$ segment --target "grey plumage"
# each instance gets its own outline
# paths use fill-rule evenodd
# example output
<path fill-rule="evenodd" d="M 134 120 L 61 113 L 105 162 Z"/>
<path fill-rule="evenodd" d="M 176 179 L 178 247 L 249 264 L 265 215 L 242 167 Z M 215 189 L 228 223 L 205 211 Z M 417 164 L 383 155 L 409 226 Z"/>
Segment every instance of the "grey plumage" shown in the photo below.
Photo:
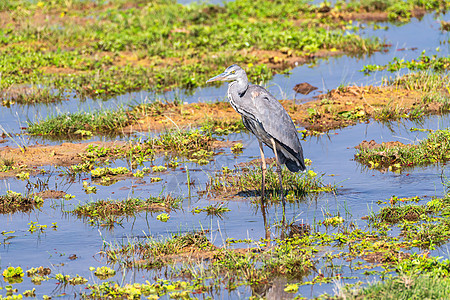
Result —
<path fill-rule="evenodd" d="M 232 106 L 242 117 L 243 122 L 246 128 L 256 136 L 258 140 L 266 145 L 278 154 L 279 163 L 285 164 L 290 171 L 294 172 L 303 171 L 306 169 L 304 161 L 303 152 L 294 123 L 279 101 L 265 89 L 258 85 L 249 85 L 247 76 L 244 70 L 235 64 L 226 69 L 223 73 L 212 78 L 206 82 L 210 82 L 218 80 L 227 81 L 231 81 L 228 88 L 228 98 Z M 275 141 L 276 149 L 274 149 L 271 138 Z"/>

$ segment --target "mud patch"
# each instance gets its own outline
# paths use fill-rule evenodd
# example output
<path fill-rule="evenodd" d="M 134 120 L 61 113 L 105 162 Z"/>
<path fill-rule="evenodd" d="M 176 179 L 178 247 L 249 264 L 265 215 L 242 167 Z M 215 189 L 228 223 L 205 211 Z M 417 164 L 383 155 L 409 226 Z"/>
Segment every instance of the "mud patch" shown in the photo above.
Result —
<path fill-rule="evenodd" d="M 410 90 L 394 87 L 360 87 L 355 86 L 332 90 L 326 94 L 320 95 L 317 99 L 302 104 L 291 100 L 279 100 L 290 115 L 294 122 L 308 130 L 321 132 L 344 127 L 367 121 L 372 118 L 376 120 L 393 120 L 401 118 L 418 118 L 427 114 L 437 114 L 448 111 L 444 103 L 423 101 L 424 93 L 416 90 Z M 191 126 L 198 126 L 212 121 L 225 124 L 240 122 L 241 116 L 233 110 L 228 102 L 219 102 L 215 103 L 199 103 L 182 105 L 162 104 L 150 111 L 144 112 L 148 115 L 132 125 L 126 127 L 124 131 L 128 133 L 135 131 L 146 131 L 151 130 L 158 131 L 171 128 Z"/>
<path fill-rule="evenodd" d="M 373 140 L 369 141 L 363 140 L 359 145 L 355 146 L 356 149 L 365 150 L 369 150 L 381 148 L 385 149 L 389 149 L 399 147 L 403 147 L 408 146 L 398 141 L 388 142 L 382 142 L 381 144 L 377 143 Z"/>
<path fill-rule="evenodd" d="M 36 195 L 44 199 L 59 199 L 64 197 L 67 193 L 66 193 L 62 191 L 51 190 L 47 190 L 37 193 Z"/>
<path fill-rule="evenodd" d="M 398 251 L 390 251 L 386 252 L 379 251 L 375 252 L 374 252 L 362 255 L 361 258 L 370 263 L 380 263 L 384 264 L 389 263 L 395 263 L 409 258 L 410 254 Z"/>
<path fill-rule="evenodd" d="M 234 123 L 240 120 L 241 118 L 232 108 L 227 102 L 217 102 L 215 103 L 198 103 L 181 105 L 171 104 L 166 104 L 154 105 L 149 108 L 141 107 L 137 107 L 134 109 L 140 111 L 147 116 L 145 116 L 132 125 L 125 127 L 123 131 L 125 133 L 130 133 L 136 131 L 160 131 L 175 128 L 189 127 L 204 124 L 212 120 L 216 123 Z"/>
<path fill-rule="evenodd" d="M 7 146 L 0 148 L 0 159 L 12 161 L 13 165 L 18 169 L 7 172 L 0 172 L 0 177 L 7 177 L 14 176 L 20 168 L 47 166 L 68 166 L 77 164 L 82 162 L 81 154 L 85 153 L 90 145 L 96 145 L 102 147 L 125 147 L 125 142 L 93 142 L 91 143 L 62 143 L 61 145 L 49 146 L 33 146 L 20 149 Z"/>

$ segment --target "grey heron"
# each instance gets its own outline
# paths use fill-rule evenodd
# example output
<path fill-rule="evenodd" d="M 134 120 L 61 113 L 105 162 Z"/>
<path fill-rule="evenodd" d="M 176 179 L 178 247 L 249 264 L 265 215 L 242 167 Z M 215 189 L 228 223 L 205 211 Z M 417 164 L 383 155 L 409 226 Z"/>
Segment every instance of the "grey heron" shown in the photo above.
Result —
<path fill-rule="evenodd" d="M 295 125 L 285 109 L 274 96 L 269 93 L 266 89 L 258 85 L 250 85 L 246 73 L 242 68 L 235 64 L 233 64 L 226 69 L 223 73 L 209 79 L 207 83 L 215 81 L 230 81 L 227 92 L 230 105 L 242 116 L 243 123 L 247 129 L 255 135 L 259 143 L 262 165 L 261 199 L 264 200 L 265 187 L 266 165 L 263 149 L 263 143 L 274 151 L 276 161 L 282 200 L 284 210 L 284 192 L 282 182 L 281 164 L 285 164 L 288 169 L 293 172 L 305 171 L 305 166 L 302 147 L 300 143 Z"/>

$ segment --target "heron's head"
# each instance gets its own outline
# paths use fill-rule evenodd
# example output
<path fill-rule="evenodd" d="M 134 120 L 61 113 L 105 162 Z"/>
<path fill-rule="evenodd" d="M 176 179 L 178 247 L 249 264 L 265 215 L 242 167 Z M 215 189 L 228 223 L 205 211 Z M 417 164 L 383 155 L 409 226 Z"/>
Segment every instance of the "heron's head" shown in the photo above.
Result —
<path fill-rule="evenodd" d="M 234 65 L 229 66 L 224 72 L 214 77 L 210 78 L 207 82 L 207 83 L 215 81 L 232 81 L 237 80 L 241 78 L 246 78 L 246 74 L 244 70 L 236 64 L 232 64 Z"/>

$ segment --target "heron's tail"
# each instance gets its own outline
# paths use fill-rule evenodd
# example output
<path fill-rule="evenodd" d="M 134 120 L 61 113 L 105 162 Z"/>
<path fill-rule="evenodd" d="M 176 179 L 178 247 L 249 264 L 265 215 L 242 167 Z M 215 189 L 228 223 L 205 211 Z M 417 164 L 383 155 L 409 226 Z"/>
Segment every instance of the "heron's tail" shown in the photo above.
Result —
<path fill-rule="evenodd" d="M 303 155 L 301 152 L 292 157 L 294 159 L 288 158 L 281 152 L 283 151 L 279 151 L 278 154 L 279 155 L 280 163 L 285 164 L 288 169 L 292 172 L 303 172 L 307 169 L 306 168 Z"/>

